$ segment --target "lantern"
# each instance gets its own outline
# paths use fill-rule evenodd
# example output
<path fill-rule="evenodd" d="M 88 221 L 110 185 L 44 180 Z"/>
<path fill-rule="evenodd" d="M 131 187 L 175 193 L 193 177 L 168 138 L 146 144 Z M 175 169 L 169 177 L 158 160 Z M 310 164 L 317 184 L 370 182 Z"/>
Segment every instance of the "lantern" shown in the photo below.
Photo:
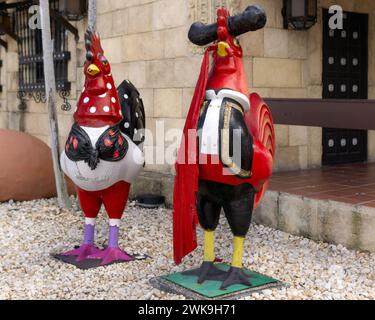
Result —
<path fill-rule="evenodd" d="M 317 0 L 284 0 L 283 14 L 284 20 L 284 28 L 288 29 L 289 26 L 296 30 L 306 30 L 312 27 L 316 23 L 317 19 Z"/>
<path fill-rule="evenodd" d="M 87 11 L 87 0 L 60 0 L 59 5 L 60 11 L 68 20 L 72 20 L 75 21 L 80 20 L 86 15 Z"/>

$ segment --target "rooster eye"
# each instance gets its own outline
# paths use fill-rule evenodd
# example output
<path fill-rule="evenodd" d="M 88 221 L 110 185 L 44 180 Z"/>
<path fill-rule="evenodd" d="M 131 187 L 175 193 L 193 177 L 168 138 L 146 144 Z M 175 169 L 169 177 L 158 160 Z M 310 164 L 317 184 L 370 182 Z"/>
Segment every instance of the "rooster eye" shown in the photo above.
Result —
<path fill-rule="evenodd" d="M 102 57 L 101 55 L 100 60 L 103 64 L 103 65 L 107 66 L 109 64 L 107 59 L 103 56 Z"/>

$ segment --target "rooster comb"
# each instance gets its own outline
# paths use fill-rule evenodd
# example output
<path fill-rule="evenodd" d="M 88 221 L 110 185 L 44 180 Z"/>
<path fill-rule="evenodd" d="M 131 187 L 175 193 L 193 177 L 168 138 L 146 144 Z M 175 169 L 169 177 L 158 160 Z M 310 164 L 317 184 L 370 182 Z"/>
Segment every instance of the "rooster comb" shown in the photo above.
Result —
<path fill-rule="evenodd" d="M 99 35 L 93 28 L 89 27 L 86 32 L 85 35 L 85 45 L 87 53 L 86 52 L 86 57 L 88 61 L 92 61 L 95 56 L 99 54 L 103 54 L 104 52 L 101 46 L 100 40 L 100 36 Z"/>

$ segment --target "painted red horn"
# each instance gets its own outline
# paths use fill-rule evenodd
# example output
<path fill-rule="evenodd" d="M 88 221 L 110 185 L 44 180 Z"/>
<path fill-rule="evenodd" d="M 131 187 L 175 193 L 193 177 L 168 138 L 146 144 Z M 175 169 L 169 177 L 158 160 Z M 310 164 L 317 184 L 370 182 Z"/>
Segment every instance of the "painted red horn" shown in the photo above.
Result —
<path fill-rule="evenodd" d="M 236 37 L 242 34 L 246 33 L 250 31 L 255 31 L 261 29 L 266 25 L 267 19 L 266 14 L 263 8 L 257 5 L 253 5 L 248 7 L 241 15 L 232 16 L 228 18 L 228 26 L 229 32 L 231 36 Z M 204 46 L 217 40 L 218 40 L 217 29 L 217 23 L 206 25 L 200 22 L 194 22 L 191 27 L 188 35 L 189 39 L 192 43 L 200 46 Z"/>

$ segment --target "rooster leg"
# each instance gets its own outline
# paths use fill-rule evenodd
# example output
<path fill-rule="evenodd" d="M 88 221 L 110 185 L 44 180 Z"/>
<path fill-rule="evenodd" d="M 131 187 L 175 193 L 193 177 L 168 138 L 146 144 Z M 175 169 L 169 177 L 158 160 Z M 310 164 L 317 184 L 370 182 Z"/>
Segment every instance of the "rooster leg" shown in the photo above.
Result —
<path fill-rule="evenodd" d="M 75 262 L 80 262 L 87 259 L 91 254 L 96 254 L 101 251 L 94 245 L 95 231 L 95 224 L 96 218 L 100 210 L 102 203 L 101 199 L 99 194 L 95 192 L 89 192 L 79 189 L 77 191 L 81 207 L 85 215 L 84 240 L 82 245 L 77 249 L 63 253 L 62 256 L 69 257 L 77 257 Z"/>
<path fill-rule="evenodd" d="M 218 269 L 215 265 L 214 241 L 215 241 L 214 231 L 217 227 L 219 221 L 221 209 L 220 205 L 210 201 L 204 196 L 198 193 L 197 200 L 197 210 L 199 219 L 201 226 L 205 229 L 204 234 L 204 261 L 200 268 L 196 270 L 186 272 L 182 273 L 187 276 L 198 276 L 198 283 L 201 284 L 208 280 L 213 280 L 220 281 L 224 280 L 225 272 Z"/>
<path fill-rule="evenodd" d="M 115 263 L 131 261 L 135 259 L 119 248 L 119 228 L 121 220 L 128 198 L 130 188 L 130 184 L 121 181 L 103 192 L 103 202 L 110 219 L 110 227 L 108 247 L 104 250 L 98 253 L 89 256 L 90 259 L 101 259 L 101 265 L 109 265 Z"/>
<path fill-rule="evenodd" d="M 243 186 L 240 190 L 245 191 L 242 195 L 242 197 L 237 198 L 224 206 L 224 210 L 231 229 L 234 235 L 233 248 L 233 255 L 231 267 L 222 285 L 221 289 L 224 290 L 233 285 L 240 285 L 251 286 L 250 277 L 245 274 L 243 270 L 243 263 L 244 241 L 250 227 L 254 202 L 255 192 L 250 185 L 247 187 Z"/>

